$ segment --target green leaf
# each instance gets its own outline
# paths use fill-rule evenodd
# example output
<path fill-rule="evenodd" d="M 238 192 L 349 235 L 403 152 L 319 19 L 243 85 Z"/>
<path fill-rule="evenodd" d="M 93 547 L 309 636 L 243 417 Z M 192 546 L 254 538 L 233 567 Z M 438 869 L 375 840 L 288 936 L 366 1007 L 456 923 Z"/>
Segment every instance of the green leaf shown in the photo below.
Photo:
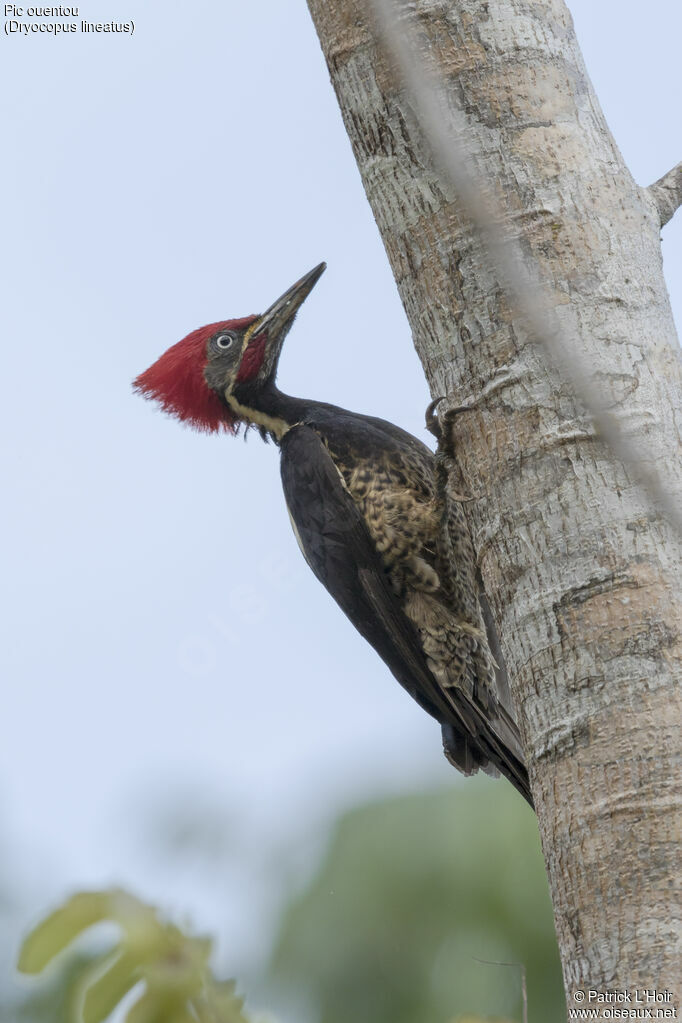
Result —
<path fill-rule="evenodd" d="M 90 892 L 75 895 L 63 906 L 55 911 L 42 922 L 27 936 L 20 950 L 18 968 L 22 973 L 33 974 L 40 973 L 50 961 L 62 951 L 85 930 L 108 917 L 110 909 L 111 893 Z"/>
<path fill-rule="evenodd" d="M 144 975 L 150 990 L 154 989 L 172 992 L 178 997 L 189 998 L 201 992 L 210 977 L 208 962 L 210 956 L 212 943 L 209 939 L 190 938 L 174 927 L 168 926 L 165 930 L 163 943 L 154 959 L 144 971 Z"/>
<path fill-rule="evenodd" d="M 125 1018 L 125 1023 L 167 1023 L 169 1016 L 173 1010 L 173 1000 L 169 999 L 166 993 L 159 991 L 147 991 L 130 1009 Z"/>
<path fill-rule="evenodd" d="M 122 999 L 138 982 L 141 976 L 139 958 L 128 951 L 117 951 L 105 961 L 97 964 L 94 969 L 88 972 L 81 982 L 81 1007 L 83 1023 L 102 1023 Z"/>
<path fill-rule="evenodd" d="M 53 957 L 93 924 L 107 920 L 120 926 L 120 940 L 113 952 L 89 962 L 86 970 L 81 966 L 77 986 L 78 1023 L 103 1023 L 138 982 L 145 982 L 144 994 L 128 1012 L 125 1023 L 249 1023 L 241 1012 L 242 1002 L 235 994 L 234 982 L 217 983 L 210 970 L 211 939 L 189 936 L 173 925 L 162 921 L 153 908 L 120 889 L 76 895 L 36 928 L 25 941 L 21 952 L 20 967 L 24 972 L 38 973 Z"/>
<path fill-rule="evenodd" d="M 221 1023 L 249 1023 L 243 1012 L 244 999 L 235 994 L 236 982 L 232 980 L 214 985 L 210 992 L 208 1001 L 213 1015 L 207 1018 L 213 1023 L 217 1021 Z"/>

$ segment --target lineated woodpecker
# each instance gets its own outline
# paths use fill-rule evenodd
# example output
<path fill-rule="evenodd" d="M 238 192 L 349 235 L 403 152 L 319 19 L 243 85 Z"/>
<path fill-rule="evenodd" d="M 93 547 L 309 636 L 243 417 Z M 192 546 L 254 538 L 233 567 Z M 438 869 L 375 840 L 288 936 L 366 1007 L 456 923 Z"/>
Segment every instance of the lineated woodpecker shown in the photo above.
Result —
<path fill-rule="evenodd" d="M 489 614 L 481 599 L 474 553 L 460 502 L 448 487 L 434 454 L 425 444 L 393 424 L 324 403 L 292 397 L 277 390 L 275 380 L 282 344 L 299 308 L 325 269 L 323 262 L 288 289 L 264 314 L 217 322 L 197 329 L 172 347 L 134 381 L 134 388 L 182 421 L 202 431 L 236 431 L 240 424 L 253 425 L 280 447 L 283 489 L 294 532 L 306 561 L 362 635 L 372 645 L 410 695 L 441 724 L 446 757 L 463 773 L 504 774 L 532 806 L 528 777 L 516 724 L 504 705 L 489 645 L 497 652 Z"/>

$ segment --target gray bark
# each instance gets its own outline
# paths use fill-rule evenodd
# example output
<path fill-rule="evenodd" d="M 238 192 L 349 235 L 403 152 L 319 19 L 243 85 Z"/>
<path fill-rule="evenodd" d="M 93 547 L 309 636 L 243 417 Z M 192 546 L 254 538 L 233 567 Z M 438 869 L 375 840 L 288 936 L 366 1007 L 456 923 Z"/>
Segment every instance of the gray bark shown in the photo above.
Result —
<path fill-rule="evenodd" d="M 625 468 L 609 454 L 580 403 L 527 337 L 517 312 L 506 299 L 454 194 L 435 169 L 404 90 L 374 41 L 364 0 L 308 0 L 370 204 L 380 230 L 432 393 L 474 406 L 451 426 L 462 487 L 475 498 L 466 506 L 485 589 L 501 638 L 529 764 L 554 908 L 569 1006 L 577 989 L 675 988 L 681 957 L 675 885 L 680 837 L 679 772 L 682 554 L 679 538 Z M 660 229 L 682 199 L 679 167 L 647 190 L 635 184 L 612 138 L 588 78 L 563 0 L 418 0 L 397 5 L 401 20 L 417 30 L 422 58 L 441 77 L 448 99 L 468 116 L 467 149 L 520 240 L 523 257 L 544 282 L 559 321 L 593 371 L 607 407 L 681 501 L 682 373 L 675 331 L 662 272 Z"/>

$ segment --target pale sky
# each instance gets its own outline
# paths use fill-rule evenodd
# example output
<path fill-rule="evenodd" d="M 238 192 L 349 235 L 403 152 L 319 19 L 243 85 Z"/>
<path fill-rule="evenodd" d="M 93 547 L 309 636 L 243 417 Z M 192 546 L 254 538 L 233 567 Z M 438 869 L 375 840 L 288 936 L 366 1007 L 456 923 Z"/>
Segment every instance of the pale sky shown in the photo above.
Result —
<path fill-rule="evenodd" d="M 338 810 L 368 796 L 456 780 L 441 754 L 439 729 L 405 694 L 306 568 L 291 532 L 280 489 L 277 450 L 251 435 L 247 441 L 191 433 L 130 393 L 130 380 L 171 344 L 202 323 L 261 311 L 298 277 L 324 258 L 329 265 L 287 339 L 279 379 L 281 388 L 391 419 L 422 437 L 428 391 L 382 246 L 361 184 L 305 3 L 228 4 L 94 0 L 79 11 L 88 20 L 135 20 L 135 35 L 2 38 L 4 350 L 3 476 L 7 483 L 3 597 L 4 726 L 0 763 L 0 804 L 5 825 L 0 851 L 18 906 L 14 927 L 23 927 L 73 889 L 120 883 L 207 931 L 220 929 L 228 972 L 240 974 L 262 955 L 276 894 L 262 887 L 263 866 L 280 848 L 316 849 Z M 619 145 L 637 181 L 648 185 L 682 157 L 678 72 L 682 9 L 668 0 L 577 0 L 570 4 L 592 80 Z M 182 861 L 159 870 L 146 820 L 155 801 L 226 816 L 230 865 L 205 876 Z M 663 229 L 665 270 L 679 324 L 682 302 L 682 216 Z"/>

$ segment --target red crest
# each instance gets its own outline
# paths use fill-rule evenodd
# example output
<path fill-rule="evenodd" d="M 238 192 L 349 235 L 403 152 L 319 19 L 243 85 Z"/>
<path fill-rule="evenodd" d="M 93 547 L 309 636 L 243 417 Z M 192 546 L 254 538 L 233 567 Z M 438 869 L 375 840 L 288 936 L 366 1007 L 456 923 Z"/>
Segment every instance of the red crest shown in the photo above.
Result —
<path fill-rule="evenodd" d="M 206 345 L 209 339 L 220 330 L 241 330 L 256 320 L 255 315 L 241 319 L 215 322 L 199 328 L 171 347 L 154 363 L 134 380 L 133 388 L 144 397 L 156 401 L 165 412 L 203 432 L 235 431 L 236 418 L 215 392 L 209 388 L 204 378 L 204 371 L 207 361 Z"/>

